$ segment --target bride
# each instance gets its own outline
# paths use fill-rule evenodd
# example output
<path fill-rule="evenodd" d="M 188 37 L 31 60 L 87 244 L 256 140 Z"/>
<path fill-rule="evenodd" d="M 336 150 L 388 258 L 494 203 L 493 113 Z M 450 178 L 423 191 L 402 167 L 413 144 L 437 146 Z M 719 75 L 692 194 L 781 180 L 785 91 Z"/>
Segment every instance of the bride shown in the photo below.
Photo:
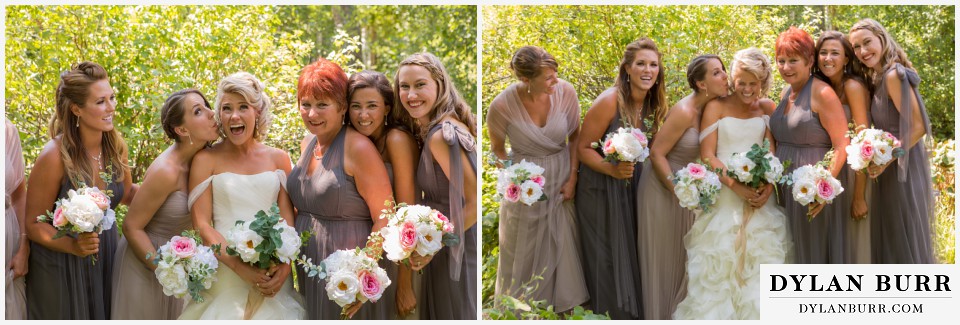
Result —
<path fill-rule="evenodd" d="M 792 247 L 784 213 L 774 200 L 769 200 L 774 189 L 770 184 L 756 190 L 724 175 L 721 180 L 725 185 L 719 193 L 716 204 L 709 212 L 699 215 L 684 240 L 687 251 L 688 293 L 675 312 L 674 319 L 759 319 L 759 305 L 764 286 L 759 275 L 759 265 L 789 263 L 792 258 Z M 702 158 L 713 167 L 725 169 L 725 164 L 734 153 L 749 151 L 752 145 L 762 143 L 765 138 L 774 143 L 768 125 L 769 115 L 774 109 L 774 103 L 764 97 L 771 85 L 771 67 L 768 58 L 754 47 L 736 53 L 732 64 L 734 91 L 730 96 L 710 102 L 706 107 L 701 125 L 706 127 L 700 133 Z"/>
<path fill-rule="evenodd" d="M 217 272 L 217 280 L 209 290 L 203 292 L 204 303 L 189 301 L 179 319 L 303 319 L 305 313 L 300 296 L 293 289 L 290 264 L 282 264 L 267 270 L 261 270 L 225 253 L 226 243 L 223 234 L 234 226 L 237 220 L 251 221 L 258 210 L 267 210 L 276 202 L 283 218 L 288 224 L 293 225 L 293 210 L 285 188 L 286 175 L 291 169 L 290 158 L 284 151 L 264 145 L 260 141 L 267 133 L 272 117 L 269 111 L 271 105 L 270 100 L 263 91 L 263 86 L 252 74 L 241 72 L 227 77 L 220 82 L 215 100 L 216 116 L 225 139 L 206 150 L 199 152 L 193 160 L 189 180 L 190 191 L 188 204 L 191 208 L 193 223 L 207 245 L 221 244 L 221 253 L 218 257 L 221 264 Z"/>

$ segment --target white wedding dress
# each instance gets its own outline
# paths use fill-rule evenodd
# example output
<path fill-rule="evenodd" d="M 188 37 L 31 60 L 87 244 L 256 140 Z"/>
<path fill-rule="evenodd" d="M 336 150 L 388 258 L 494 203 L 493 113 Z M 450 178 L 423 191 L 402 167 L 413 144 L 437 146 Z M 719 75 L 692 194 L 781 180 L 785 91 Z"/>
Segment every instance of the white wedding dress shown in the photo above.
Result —
<path fill-rule="evenodd" d="M 222 234 L 233 228 L 237 220 L 251 221 L 259 210 L 267 211 L 276 201 L 281 186 L 285 186 L 286 176 L 282 170 L 274 170 L 251 175 L 243 175 L 226 172 L 212 176 L 190 191 L 188 206 L 192 207 L 194 202 L 205 189 L 212 184 L 213 224 L 215 229 Z M 244 319 L 248 303 L 248 296 L 253 301 L 261 299 L 256 288 L 243 280 L 231 269 L 221 263 L 216 273 L 217 279 L 209 290 L 203 291 L 204 303 L 198 303 L 189 299 L 179 319 Z M 292 277 L 287 277 L 280 292 L 271 298 L 264 298 L 257 308 L 251 308 L 250 319 L 264 320 L 269 319 L 283 320 L 294 319 L 304 319 L 305 311 L 301 297 L 293 288 Z M 221 251 L 225 254 L 225 245 Z"/>
<path fill-rule="evenodd" d="M 709 212 L 697 216 L 693 226 L 683 239 L 687 252 L 688 291 L 686 297 L 678 306 L 673 319 L 760 319 L 759 304 L 766 287 L 759 274 L 759 264 L 780 264 L 792 262 L 792 245 L 785 217 L 773 194 L 761 208 L 751 208 L 731 189 L 722 185 L 715 205 Z M 745 119 L 725 117 L 701 132 L 701 139 L 714 131 L 718 132 L 717 157 L 726 164 L 733 153 L 750 151 L 752 144 L 762 144 L 767 125 L 768 116 Z"/>

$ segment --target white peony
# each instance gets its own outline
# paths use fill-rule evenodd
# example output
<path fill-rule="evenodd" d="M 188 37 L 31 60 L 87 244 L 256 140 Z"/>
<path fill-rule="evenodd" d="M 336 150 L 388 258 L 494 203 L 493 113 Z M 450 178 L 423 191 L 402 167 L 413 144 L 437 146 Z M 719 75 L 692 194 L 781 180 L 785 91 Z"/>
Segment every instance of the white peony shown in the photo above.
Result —
<path fill-rule="evenodd" d="M 620 130 L 613 135 L 613 146 L 618 154 L 619 154 L 622 161 L 629 161 L 634 162 L 641 161 L 646 158 L 644 151 L 646 149 L 638 139 L 630 133 L 621 128 Z"/>
<path fill-rule="evenodd" d="M 255 232 L 249 229 L 245 224 L 235 226 L 229 233 L 227 239 L 232 247 L 237 251 L 244 262 L 250 263 L 258 261 L 261 254 L 254 249 L 263 241 L 263 238 Z"/>
<path fill-rule="evenodd" d="M 289 263 L 295 260 L 300 251 L 301 243 L 300 237 L 294 228 L 281 221 L 274 228 L 280 231 L 280 237 L 282 244 L 281 246 L 277 248 L 276 254 L 279 260 L 284 263 Z"/>
<path fill-rule="evenodd" d="M 728 170 L 731 171 L 740 182 L 745 183 L 752 181 L 752 174 L 749 172 L 755 168 L 755 163 L 749 159 L 742 153 L 736 153 L 731 156 L 727 164 Z"/>
<path fill-rule="evenodd" d="M 531 180 L 527 180 L 521 184 L 521 201 L 528 206 L 536 203 L 543 194 L 543 191 L 539 184 L 536 183 Z"/>
<path fill-rule="evenodd" d="M 356 301 L 358 293 L 360 289 L 360 282 L 356 275 L 350 272 L 335 272 L 337 273 L 330 274 L 327 280 L 326 290 L 329 299 L 335 301 L 338 305 L 343 306 L 347 305 Z"/>
<path fill-rule="evenodd" d="M 508 186 L 512 183 L 512 178 L 516 176 L 511 170 L 507 169 L 503 169 L 498 172 L 497 183 L 496 187 L 497 191 L 500 195 L 505 195 Z"/>
<path fill-rule="evenodd" d="M 537 175 L 541 175 L 545 172 L 544 168 L 543 168 L 536 164 L 531 162 L 527 162 L 526 160 L 522 160 L 520 164 L 513 166 L 519 166 L 517 167 L 526 171 L 532 176 Z"/>
<path fill-rule="evenodd" d="M 861 157 L 861 145 L 852 143 L 844 148 L 847 154 L 847 163 L 855 170 L 861 170 L 866 167 L 869 162 Z"/>
<path fill-rule="evenodd" d="M 99 207 L 95 201 L 88 196 L 82 195 L 78 195 L 75 191 L 71 190 L 69 192 L 70 199 L 62 206 L 64 215 L 69 222 L 77 227 L 80 232 L 92 232 L 102 221 L 104 217 L 104 212 Z"/>
<path fill-rule="evenodd" d="M 160 284 L 162 285 L 164 294 L 170 296 L 174 296 L 181 299 L 188 291 L 188 287 L 187 274 L 182 264 L 170 264 L 161 262 L 155 271 L 155 274 Z"/>
<path fill-rule="evenodd" d="M 721 188 L 721 183 L 719 177 L 716 173 L 710 172 L 708 174 L 707 172 L 705 179 L 703 180 L 703 184 L 707 185 L 707 188 L 713 191 L 717 191 Z"/>
<path fill-rule="evenodd" d="M 358 263 L 354 262 L 356 258 L 354 250 L 337 250 L 325 258 L 322 262 L 325 266 L 328 274 L 337 273 L 343 270 L 352 270 L 358 268 Z"/>
<path fill-rule="evenodd" d="M 688 183 L 679 183 L 674 186 L 674 191 L 676 195 L 679 200 L 681 206 L 685 208 L 697 208 L 700 200 L 700 194 L 698 190 L 694 184 Z"/>
<path fill-rule="evenodd" d="M 884 141 L 873 141 L 874 147 L 874 155 L 872 160 L 874 164 L 879 165 L 885 164 L 893 159 L 893 148 L 888 142 Z"/>
<path fill-rule="evenodd" d="M 110 230 L 114 226 L 116 222 L 116 218 L 115 211 L 112 209 L 108 209 L 105 213 L 103 218 L 102 225 L 102 230 Z"/>
<path fill-rule="evenodd" d="M 432 211 L 431 207 L 420 205 L 409 205 L 400 209 L 396 212 L 401 218 L 401 223 L 404 221 L 409 221 L 418 222 L 424 217 L 428 217 Z"/>
<path fill-rule="evenodd" d="M 418 240 L 418 244 L 416 250 L 416 252 L 422 256 L 426 256 L 434 254 L 442 248 L 442 231 L 437 229 L 435 226 L 427 224 L 422 224 L 417 226 Z"/>
<path fill-rule="evenodd" d="M 778 158 L 773 155 L 769 153 L 764 157 L 769 160 L 770 169 L 767 170 L 764 174 L 765 180 L 769 183 L 776 183 L 781 177 L 784 171 L 783 164 Z"/>
<path fill-rule="evenodd" d="M 380 229 L 380 234 L 384 239 L 382 247 L 388 259 L 392 261 L 400 261 L 409 257 L 411 252 L 405 251 L 401 245 L 400 240 L 400 231 L 399 227 L 389 226 Z"/>
<path fill-rule="evenodd" d="M 797 203 L 805 206 L 811 203 L 815 200 L 817 194 L 816 179 L 801 178 L 799 179 L 795 179 L 793 184 L 792 191 L 793 197 Z"/>

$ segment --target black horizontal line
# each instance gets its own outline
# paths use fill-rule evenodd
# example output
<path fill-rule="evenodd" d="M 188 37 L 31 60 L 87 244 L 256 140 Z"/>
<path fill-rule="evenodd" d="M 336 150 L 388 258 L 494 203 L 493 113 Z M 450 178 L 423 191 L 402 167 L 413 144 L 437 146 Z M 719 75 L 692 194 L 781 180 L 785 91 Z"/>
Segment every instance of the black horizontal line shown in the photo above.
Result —
<path fill-rule="evenodd" d="M 949 299 L 954 297 L 838 297 L 820 296 L 815 297 L 770 297 L 768 298 L 787 299 L 809 299 L 831 298 L 850 299 L 862 299 L 866 298 L 883 299 Z"/>

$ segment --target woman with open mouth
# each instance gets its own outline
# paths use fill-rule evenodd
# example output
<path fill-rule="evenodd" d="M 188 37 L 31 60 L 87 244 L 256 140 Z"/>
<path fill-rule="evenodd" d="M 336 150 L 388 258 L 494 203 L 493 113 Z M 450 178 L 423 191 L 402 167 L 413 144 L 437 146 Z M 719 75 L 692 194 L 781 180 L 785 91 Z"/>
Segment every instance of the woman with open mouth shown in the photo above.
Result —
<path fill-rule="evenodd" d="M 432 207 L 450 218 L 461 243 L 455 246 L 445 246 L 436 254 L 424 257 L 413 253 L 410 260 L 413 270 L 423 270 L 423 293 L 418 304 L 421 308 L 421 319 L 476 319 L 477 280 L 477 201 L 476 130 L 477 126 L 470 107 L 460 95 L 441 61 L 432 54 L 424 52 L 408 56 L 400 64 L 393 83 L 397 101 L 405 108 L 400 119 L 413 130 L 422 147 L 416 175 L 416 183 L 423 192 L 417 203 Z"/>
<path fill-rule="evenodd" d="M 347 76 L 337 64 L 321 58 L 302 69 L 297 84 L 297 99 L 300 115 L 309 134 L 301 142 L 301 157 L 287 179 L 290 196 L 296 210 L 296 228 L 298 232 L 309 231 L 314 234 L 302 250 L 303 254 L 314 261 L 321 261 L 337 250 L 367 247 L 367 237 L 387 224 L 387 219 L 379 218 L 385 202 L 393 197 L 391 188 L 382 184 L 389 176 L 375 145 L 367 136 L 348 126 L 346 121 L 348 82 Z M 329 298 L 325 289 L 326 281 L 318 281 L 302 276 L 298 280 L 305 302 L 308 319 L 340 319 L 342 307 Z M 396 313 L 395 294 L 396 286 L 390 284 L 376 303 L 356 303 L 346 308 L 347 316 L 356 319 L 391 319 Z M 385 259 L 379 263 L 392 277 L 395 273 L 395 264 Z M 307 274 L 303 268 L 299 274 Z"/>

